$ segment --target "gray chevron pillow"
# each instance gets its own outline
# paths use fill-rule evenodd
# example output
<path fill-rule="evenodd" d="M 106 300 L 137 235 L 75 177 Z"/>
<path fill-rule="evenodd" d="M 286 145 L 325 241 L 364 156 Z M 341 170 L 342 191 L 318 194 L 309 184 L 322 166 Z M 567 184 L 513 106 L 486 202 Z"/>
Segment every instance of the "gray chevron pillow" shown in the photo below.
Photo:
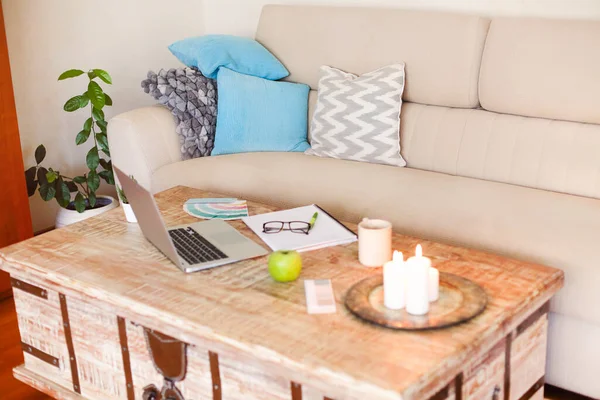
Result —
<path fill-rule="evenodd" d="M 395 64 L 358 76 L 327 66 L 321 67 L 321 76 L 318 87 L 318 100 L 312 120 L 311 133 L 311 148 L 305 152 L 311 155 L 405 167 L 406 161 L 401 157 L 399 136 L 400 124 L 400 115 L 404 85 L 404 64 Z"/>

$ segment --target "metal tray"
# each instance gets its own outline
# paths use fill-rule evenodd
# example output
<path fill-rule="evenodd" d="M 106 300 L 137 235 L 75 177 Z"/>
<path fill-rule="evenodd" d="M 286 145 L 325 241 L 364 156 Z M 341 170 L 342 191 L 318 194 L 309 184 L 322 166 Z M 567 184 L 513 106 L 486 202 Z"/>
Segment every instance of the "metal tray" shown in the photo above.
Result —
<path fill-rule="evenodd" d="M 367 278 L 357 283 L 348 291 L 345 303 L 347 308 L 359 318 L 384 327 L 401 330 L 422 330 L 446 328 L 468 321 L 483 312 L 487 305 L 488 300 L 486 293 L 482 287 L 467 279 L 448 273 L 440 272 L 440 295 L 438 301 L 431 303 L 429 313 L 422 316 L 409 315 L 405 310 L 388 310 L 383 303 L 383 275 L 378 275 Z"/>

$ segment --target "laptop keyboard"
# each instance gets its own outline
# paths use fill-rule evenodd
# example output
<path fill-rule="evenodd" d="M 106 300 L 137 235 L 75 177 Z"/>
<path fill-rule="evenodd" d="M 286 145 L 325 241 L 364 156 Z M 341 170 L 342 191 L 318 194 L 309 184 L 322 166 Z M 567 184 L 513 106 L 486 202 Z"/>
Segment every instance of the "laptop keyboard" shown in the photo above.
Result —
<path fill-rule="evenodd" d="M 191 265 L 224 259 L 229 257 L 222 252 L 190 227 L 169 230 L 169 233 L 178 253 L 187 263 Z"/>

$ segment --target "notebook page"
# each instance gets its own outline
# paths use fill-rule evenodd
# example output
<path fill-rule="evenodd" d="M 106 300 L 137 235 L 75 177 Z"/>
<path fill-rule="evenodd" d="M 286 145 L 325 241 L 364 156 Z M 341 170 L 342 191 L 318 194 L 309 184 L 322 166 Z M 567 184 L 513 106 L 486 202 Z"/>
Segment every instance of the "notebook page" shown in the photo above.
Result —
<path fill-rule="evenodd" d="M 356 240 L 356 235 L 347 229 L 326 213 L 315 205 L 306 206 L 243 218 L 242 219 L 250 229 L 252 229 L 273 251 L 284 250 L 294 250 L 303 251 L 352 242 Z M 273 234 L 267 234 L 263 233 L 263 224 L 272 221 L 300 221 L 309 222 L 315 212 L 318 212 L 318 219 L 308 235 L 286 231 Z"/>

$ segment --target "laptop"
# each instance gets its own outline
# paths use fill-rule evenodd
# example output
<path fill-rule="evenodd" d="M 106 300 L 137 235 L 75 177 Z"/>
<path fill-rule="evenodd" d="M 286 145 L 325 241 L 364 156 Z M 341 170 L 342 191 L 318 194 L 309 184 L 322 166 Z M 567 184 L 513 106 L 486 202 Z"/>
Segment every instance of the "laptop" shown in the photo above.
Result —
<path fill-rule="evenodd" d="M 139 226 L 147 239 L 184 272 L 189 273 L 207 269 L 267 254 L 267 251 L 222 220 L 209 220 L 170 228 L 166 227 L 152 194 L 120 170 L 114 166 L 114 170 L 138 221 Z"/>

